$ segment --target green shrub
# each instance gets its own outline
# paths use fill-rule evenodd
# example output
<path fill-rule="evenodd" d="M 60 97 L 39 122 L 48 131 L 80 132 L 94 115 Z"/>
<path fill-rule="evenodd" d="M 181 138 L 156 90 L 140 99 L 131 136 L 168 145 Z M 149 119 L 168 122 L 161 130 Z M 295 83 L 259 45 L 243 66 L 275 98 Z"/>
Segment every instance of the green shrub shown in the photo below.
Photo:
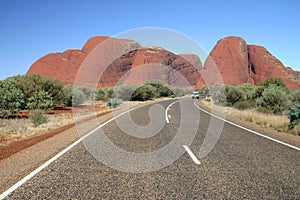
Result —
<path fill-rule="evenodd" d="M 225 88 L 221 86 L 215 86 L 211 88 L 210 92 L 212 99 L 214 102 L 215 103 L 221 105 L 226 105 L 226 99 Z"/>
<path fill-rule="evenodd" d="M 43 110 L 52 109 L 53 105 L 53 103 L 51 95 L 49 93 L 42 90 L 43 91 L 34 92 L 32 96 L 27 99 L 27 109 L 32 110 L 40 109 Z"/>
<path fill-rule="evenodd" d="M 105 88 L 98 88 L 95 92 L 95 98 L 97 101 L 102 100 L 102 101 L 106 101 L 112 98 L 113 92 L 114 94 L 114 89 L 111 87 L 107 87 Z"/>
<path fill-rule="evenodd" d="M 43 112 L 43 111 L 38 109 L 38 110 L 31 111 L 30 114 L 30 121 L 35 125 L 33 126 L 38 127 L 40 125 L 48 122 L 48 118 Z"/>
<path fill-rule="evenodd" d="M 225 87 L 226 101 L 228 106 L 234 105 L 236 102 L 240 101 L 244 101 L 246 99 L 245 95 L 241 89 L 238 88 L 240 87 L 234 86 L 227 86 Z"/>
<path fill-rule="evenodd" d="M 296 103 L 300 103 L 300 90 L 296 90 L 292 92 L 288 95 L 289 103 L 291 105 L 292 105 Z"/>
<path fill-rule="evenodd" d="M 281 87 L 272 85 L 270 86 L 264 90 L 261 97 L 256 99 L 256 103 L 258 107 L 259 111 L 269 113 L 280 113 L 286 109 L 287 107 L 287 96 L 285 90 Z"/>
<path fill-rule="evenodd" d="M 153 87 L 154 89 L 155 87 L 155 98 L 163 97 L 167 97 L 171 95 L 172 95 L 172 91 L 160 81 L 158 80 L 150 80 L 144 83 L 146 84 L 143 85 L 149 85 Z"/>
<path fill-rule="evenodd" d="M 79 86 L 78 89 L 84 93 L 86 99 L 88 99 L 92 98 L 93 92 L 94 94 L 94 89 L 90 87 L 86 86 Z"/>
<path fill-rule="evenodd" d="M 107 106 L 112 107 L 110 108 L 115 108 L 122 104 L 122 100 L 120 99 L 114 98 L 107 101 Z"/>
<path fill-rule="evenodd" d="M 294 128 L 296 125 L 300 123 L 300 103 L 296 102 L 298 103 L 296 103 L 290 107 L 289 107 L 285 113 L 290 120 L 290 128 Z"/>
<path fill-rule="evenodd" d="M 23 92 L 24 96 L 24 101 L 23 108 L 25 108 L 26 107 L 28 98 L 30 98 L 35 92 L 44 91 L 51 95 L 54 104 L 58 104 L 62 103 L 64 98 L 62 88 L 63 90 L 63 86 L 61 82 L 55 79 L 53 79 L 49 77 L 42 76 L 38 74 L 28 74 L 30 75 L 26 75 L 13 77 L 14 80 L 16 80 L 16 87 L 20 89 Z"/>
<path fill-rule="evenodd" d="M 21 90 L 15 86 L 15 81 L 13 80 L 9 80 L 5 81 L 0 81 L 0 117 L 7 117 L 12 114 L 16 113 L 20 111 L 23 103 L 24 103 L 24 99 L 23 101 L 24 96 Z"/>
<path fill-rule="evenodd" d="M 156 88 L 155 88 L 152 86 L 148 84 L 146 86 L 145 84 L 143 85 L 137 89 L 135 91 L 133 94 L 131 99 L 134 101 L 143 101 L 152 99 L 156 98 L 157 93 L 156 92 Z"/>
<path fill-rule="evenodd" d="M 256 87 L 251 85 L 252 84 L 246 83 L 243 84 L 238 87 L 244 94 L 245 101 L 246 100 L 250 100 L 254 99 L 255 95 Z"/>
<path fill-rule="evenodd" d="M 119 99 L 120 99 L 124 101 L 129 101 L 131 98 L 134 92 L 137 88 L 138 86 L 127 84 L 123 84 L 125 85 L 121 85 L 117 87 L 114 91 L 113 97 Z"/>
<path fill-rule="evenodd" d="M 83 103 L 86 99 L 84 93 L 80 90 L 75 87 L 69 86 L 65 86 L 63 89 L 65 98 L 64 99 L 64 104 L 67 106 L 75 106 L 75 107 Z"/>
<path fill-rule="evenodd" d="M 272 85 L 278 86 L 284 88 L 286 85 L 284 81 L 280 78 L 276 78 L 271 77 L 267 78 L 266 79 L 259 82 L 258 86 L 261 86 L 266 88 Z"/>
<path fill-rule="evenodd" d="M 169 90 L 171 90 L 171 94 L 169 96 L 173 97 L 172 96 L 174 95 L 176 97 L 181 97 L 185 95 L 190 93 L 191 92 L 190 90 L 179 87 L 173 87 Z"/>

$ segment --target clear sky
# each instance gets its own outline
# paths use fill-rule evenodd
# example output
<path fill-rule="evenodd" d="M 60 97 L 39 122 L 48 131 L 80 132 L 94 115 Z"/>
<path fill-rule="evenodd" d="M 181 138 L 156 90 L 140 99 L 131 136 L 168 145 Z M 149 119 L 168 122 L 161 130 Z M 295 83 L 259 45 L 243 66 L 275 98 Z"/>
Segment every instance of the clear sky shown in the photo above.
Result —
<path fill-rule="evenodd" d="M 264 46 L 287 66 L 300 70 L 300 11 L 300 0 L 252 0 L 248 1 L 236 0 L 196 0 L 192 1 L 160 0 L 73 0 L 0 0 L 0 26 L 1 30 L 0 37 L 0 79 L 19 74 L 25 74 L 33 62 L 45 55 L 52 52 L 61 52 L 70 48 L 76 48 L 81 49 L 89 37 L 100 35 L 112 36 L 121 32 L 136 28 L 147 27 L 158 27 L 172 29 L 191 37 L 209 52 L 220 38 L 233 35 L 243 37 L 248 44 L 258 44 Z"/>

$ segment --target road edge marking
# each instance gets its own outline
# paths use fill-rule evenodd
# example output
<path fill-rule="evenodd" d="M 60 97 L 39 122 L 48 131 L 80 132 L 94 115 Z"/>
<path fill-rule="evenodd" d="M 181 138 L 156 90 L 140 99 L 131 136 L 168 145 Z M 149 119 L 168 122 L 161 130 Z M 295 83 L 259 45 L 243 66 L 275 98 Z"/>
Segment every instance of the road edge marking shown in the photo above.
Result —
<path fill-rule="evenodd" d="M 222 118 L 207 111 L 202 108 L 195 103 L 198 101 L 194 101 L 194 105 L 200 110 L 210 115 L 215 118 L 219 119 L 225 122 L 230 124 L 247 131 L 262 137 L 270 140 L 274 142 L 278 143 L 282 145 L 284 145 L 293 149 L 300 151 L 300 148 L 287 143 L 281 141 L 265 135 L 252 130 L 242 126 L 234 123 L 232 122 Z"/>
<path fill-rule="evenodd" d="M 182 146 L 186 151 L 194 162 L 194 163 L 198 165 L 202 163 L 198 160 L 198 159 L 193 153 L 187 145 L 182 145 Z"/>

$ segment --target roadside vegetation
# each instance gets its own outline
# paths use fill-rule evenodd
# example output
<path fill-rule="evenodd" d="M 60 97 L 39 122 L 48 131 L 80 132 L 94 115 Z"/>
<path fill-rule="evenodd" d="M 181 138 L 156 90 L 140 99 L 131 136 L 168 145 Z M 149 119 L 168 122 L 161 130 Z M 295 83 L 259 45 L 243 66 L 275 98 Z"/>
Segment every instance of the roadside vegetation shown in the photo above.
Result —
<path fill-rule="evenodd" d="M 170 87 L 157 80 L 150 80 L 141 85 L 134 85 L 126 84 L 113 87 L 100 88 L 96 89 L 85 86 L 63 86 L 60 81 L 47 77 L 41 76 L 37 74 L 16 76 L 0 82 L 0 146 L 7 141 L 15 140 L 70 124 L 74 121 L 71 113 L 72 109 L 78 110 L 80 114 L 80 119 L 84 119 L 91 115 L 90 110 L 96 110 L 98 114 L 106 112 L 110 109 L 116 108 L 126 101 L 131 101 L 133 105 L 137 101 L 145 101 L 165 97 L 171 98 L 183 96 L 191 92 L 190 91 L 179 87 Z"/>
<path fill-rule="evenodd" d="M 225 106 L 229 108 L 231 113 L 243 120 L 256 123 L 264 127 L 271 127 L 279 131 L 288 132 L 296 135 L 300 135 L 300 90 L 294 90 L 286 88 L 283 80 L 279 78 L 272 78 L 272 77 L 260 82 L 257 86 L 253 86 L 247 83 L 242 85 L 227 85 L 224 87 L 215 87 L 210 90 L 211 98 L 206 101 L 211 101 L 220 106 Z"/>

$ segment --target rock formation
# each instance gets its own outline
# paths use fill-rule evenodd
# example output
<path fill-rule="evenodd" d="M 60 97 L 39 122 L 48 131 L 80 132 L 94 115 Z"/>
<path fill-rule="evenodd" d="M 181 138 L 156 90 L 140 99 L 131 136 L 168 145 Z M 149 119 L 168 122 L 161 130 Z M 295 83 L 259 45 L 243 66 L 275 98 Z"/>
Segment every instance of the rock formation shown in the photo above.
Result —
<path fill-rule="evenodd" d="M 285 68 L 283 64 L 275 57 L 262 46 L 254 45 L 247 45 L 245 41 L 242 38 L 230 36 L 223 39 L 219 40 L 213 49 L 210 53 L 210 57 L 214 62 L 210 62 L 207 60 L 204 65 L 205 66 L 205 70 L 209 71 L 213 64 L 217 66 L 225 84 L 240 84 L 248 82 L 248 83 L 255 84 L 269 77 L 282 78 L 286 83 L 287 87 L 292 88 L 300 88 L 300 83 L 295 72 L 289 68 Z"/>
<path fill-rule="evenodd" d="M 267 51 L 264 47 L 256 45 L 247 45 L 245 41 L 241 38 L 232 36 L 219 40 L 211 52 L 204 64 L 204 69 L 198 56 L 193 54 L 183 54 L 177 55 L 160 47 L 141 47 L 136 41 L 124 39 L 118 39 L 102 36 L 98 36 L 89 39 L 81 50 L 75 49 L 67 50 L 62 53 L 52 53 L 45 56 L 36 61 L 30 68 L 26 74 L 36 73 L 54 78 L 59 80 L 66 85 L 91 85 L 98 87 L 114 86 L 121 83 L 140 84 L 150 79 L 158 79 L 169 85 L 190 86 L 198 88 L 205 85 L 218 84 L 242 84 L 247 82 L 252 84 L 256 84 L 260 81 L 270 77 L 275 77 L 282 78 L 290 88 L 300 88 L 300 72 L 293 71 L 291 68 L 285 68 L 281 62 Z M 83 65 L 89 69 L 82 69 Z"/>

